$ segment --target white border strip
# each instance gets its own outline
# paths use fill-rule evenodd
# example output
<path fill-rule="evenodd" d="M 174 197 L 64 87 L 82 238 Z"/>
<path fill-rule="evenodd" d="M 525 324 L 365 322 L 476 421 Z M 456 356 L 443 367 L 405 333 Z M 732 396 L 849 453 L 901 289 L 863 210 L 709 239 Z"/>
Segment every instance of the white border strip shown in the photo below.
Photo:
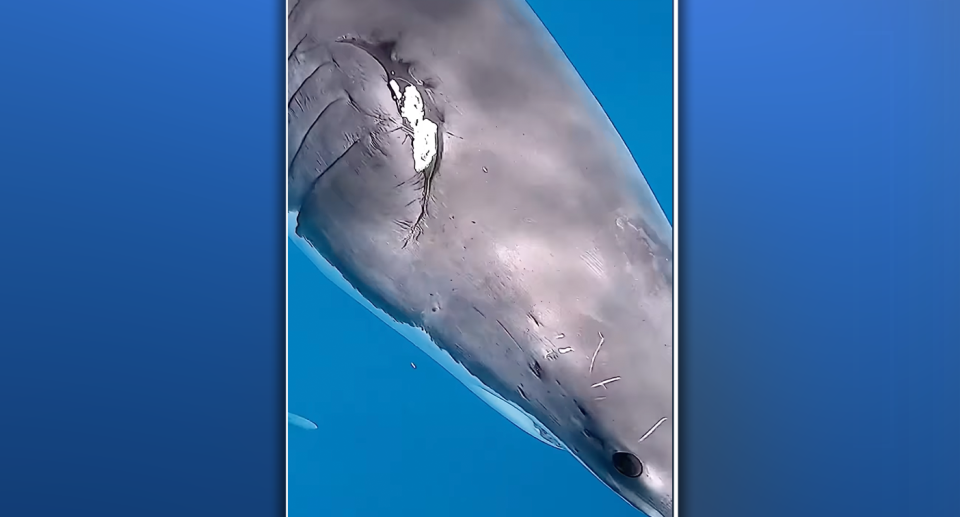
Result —
<path fill-rule="evenodd" d="M 289 414 L 289 262 L 288 217 L 284 217 L 285 230 L 282 235 L 285 260 L 284 266 L 285 274 L 284 296 L 285 314 L 284 320 L 285 344 L 285 410 Z M 287 143 L 289 139 L 289 124 L 287 112 L 287 97 L 289 93 L 289 64 L 287 58 L 284 58 L 285 89 L 282 96 L 283 102 L 281 111 L 284 115 L 284 127 L 285 139 L 283 144 L 285 157 L 284 167 L 285 173 L 284 180 L 284 205 L 288 204 L 289 194 L 289 182 L 285 179 L 289 173 L 289 147 Z M 284 424 L 285 434 L 285 491 L 284 495 L 285 503 L 285 516 L 289 516 L 289 425 Z M 285 0 L 283 16 L 285 28 L 284 35 L 285 41 L 284 45 L 285 51 L 284 55 L 288 57 L 290 53 L 289 42 L 289 16 L 290 6 L 289 2 Z"/>
<path fill-rule="evenodd" d="M 679 312 L 678 250 L 679 246 L 678 229 L 679 139 L 679 0 L 674 0 L 673 15 L 673 210 L 673 325 L 673 486 L 673 517 L 677 517 L 679 513 L 679 494 L 678 490 L 679 468 L 679 364 L 678 360 Z"/>

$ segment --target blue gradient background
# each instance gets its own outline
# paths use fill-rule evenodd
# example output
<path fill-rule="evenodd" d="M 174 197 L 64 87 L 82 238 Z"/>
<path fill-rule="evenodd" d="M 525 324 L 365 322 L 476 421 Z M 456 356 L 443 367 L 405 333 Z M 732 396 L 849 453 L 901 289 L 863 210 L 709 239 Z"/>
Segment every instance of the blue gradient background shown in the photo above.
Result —
<path fill-rule="evenodd" d="M 276 180 L 283 167 L 283 7 L 270 1 L 6 2 L 0 4 L 0 212 L 4 221 L 0 274 L 0 515 L 281 515 L 283 508 L 283 253 L 282 184 Z M 680 279 L 681 283 L 681 511 L 684 516 L 778 517 L 836 515 L 954 517 L 960 514 L 960 101 L 960 4 L 950 0 L 761 2 L 688 0 L 681 7 Z M 468 440 L 442 434 L 427 453 L 448 466 L 421 483 L 456 485 L 456 453 Z M 451 516 L 478 499 L 452 493 L 436 494 Z M 560 482 L 555 493 L 540 494 L 534 512 L 572 489 Z M 578 36 L 603 50 L 607 34 L 583 30 Z M 525 478 L 505 472 L 522 493 Z M 388 475 L 375 489 L 386 487 L 400 474 Z"/>

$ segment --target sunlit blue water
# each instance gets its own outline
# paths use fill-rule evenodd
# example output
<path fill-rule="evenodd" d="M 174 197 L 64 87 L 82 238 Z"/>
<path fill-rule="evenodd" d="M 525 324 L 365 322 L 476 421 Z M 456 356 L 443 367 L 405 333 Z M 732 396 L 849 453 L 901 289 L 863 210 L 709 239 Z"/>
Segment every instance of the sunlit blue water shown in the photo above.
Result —
<path fill-rule="evenodd" d="M 289 428 L 289 513 L 290 517 L 327 516 L 509 517 L 522 515 L 632 517 L 640 515 L 600 482 L 568 453 L 550 448 L 518 430 L 417 349 L 329 282 L 294 245 L 289 246 L 289 409 L 317 423 L 318 429 Z M 661 0 L 533 0 L 532 5 L 609 114 L 639 164 L 669 218 L 672 211 L 672 1 Z"/>

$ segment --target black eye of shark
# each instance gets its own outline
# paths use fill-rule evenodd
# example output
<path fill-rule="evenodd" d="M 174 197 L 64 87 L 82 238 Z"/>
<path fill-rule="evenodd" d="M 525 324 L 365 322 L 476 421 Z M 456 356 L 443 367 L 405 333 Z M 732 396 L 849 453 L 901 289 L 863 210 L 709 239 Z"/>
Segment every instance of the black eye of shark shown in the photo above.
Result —
<path fill-rule="evenodd" d="M 633 454 L 626 452 L 617 452 L 613 454 L 612 461 L 616 470 L 625 476 L 633 478 L 639 477 L 643 471 L 643 466 L 639 459 Z"/>

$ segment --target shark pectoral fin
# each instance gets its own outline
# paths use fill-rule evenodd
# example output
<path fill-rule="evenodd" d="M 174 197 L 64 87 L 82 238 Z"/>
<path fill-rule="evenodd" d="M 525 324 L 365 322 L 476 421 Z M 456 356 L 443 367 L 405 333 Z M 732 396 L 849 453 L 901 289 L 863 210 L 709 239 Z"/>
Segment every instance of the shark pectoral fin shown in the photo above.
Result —
<path fill-rule="evenodd" d="M 540 441 L 558 449 L 564 448 L 560 441 L 548 430 L 520 408 L 506 400 L 491 390 L 481 385 L 467 386 L 472 391 L 486 403 L 526 433 Z"/>
<path fill-rule="evenodd" d="M 311 430 L 317 429 L 318 427 L 315 423 L 305 418 L 295 414 L 288 412 L 288 425 L 293 425 L 304 429 Z"/>

